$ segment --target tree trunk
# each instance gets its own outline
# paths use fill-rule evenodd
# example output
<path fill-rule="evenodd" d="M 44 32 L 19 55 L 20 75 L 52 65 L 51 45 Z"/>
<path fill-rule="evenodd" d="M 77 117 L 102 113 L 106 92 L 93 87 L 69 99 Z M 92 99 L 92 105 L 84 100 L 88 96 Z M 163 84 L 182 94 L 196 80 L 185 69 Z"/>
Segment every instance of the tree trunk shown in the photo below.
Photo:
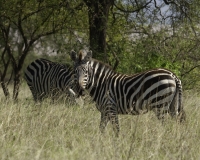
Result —
<path fill-rule="evenodd" d="M 14 78 L 14 82 L 13 95 L 13 99 L 16 100 L 17 100 L 19 91 L 20 79 L 20 72 L 18 69 L 15 71 Z"/>
<path fill-rule="evenodd" d="M 24 62 L 25 59 L 28 53 L 30 47 L 29 46 L 31 45 L 28 46 L 24 49 L 23 54 L 20 55 L 22 55 L 18 61 L 18 65 L 13 65 L 14 75 L 14 79 L 13 94 L 13 99 L 16 100 L 17 100 L 18 97 L 20 84 L 21 72 Z M 32 43 L 31 41 L 30 43 Z"/>
<path fill-rule="evenodd" d="M 6 57 L 6 47 L 2 53 L 1 58 L 2 63 L 3 67 L 2 65 L 2 70 L 0 70 L 0 81 L 3 92 L 7 100 L 8 98 L 9 100 L 10 95 L 7 85 L 5 83 L 5 79 L 7 72 L 10 62 L 10 58 Z"/>
<path fill-rule="evenodd" d="M 112 4 L 113 4 L 113 0 L 95 0 L 97 1 L 89 0 L 85 0 L 85 2 L 88 7 L 89 26 L 89 34 L 90 48 L 93 52 L 93 56 L 94 58 L 98 58 L 104 60 L 108 59 L 107 58 L 106 51 L 106 35 L 107 25 L 109 10 Z"/>
<path fill-rule="evenodd" d="M 1 86 L 3 90 L 4 96 L 5 94 L 6 99 L 9 99 L 10 95 L 8 88 L 3 80 L 2 82 L 1 80 L 0 84 L 1 82 Z"/>

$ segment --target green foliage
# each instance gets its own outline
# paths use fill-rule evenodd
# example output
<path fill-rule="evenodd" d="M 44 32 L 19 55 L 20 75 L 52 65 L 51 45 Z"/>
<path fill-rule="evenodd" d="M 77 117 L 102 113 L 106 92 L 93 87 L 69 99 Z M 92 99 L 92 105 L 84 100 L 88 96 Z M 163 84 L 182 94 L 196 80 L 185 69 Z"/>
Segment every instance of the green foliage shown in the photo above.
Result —
<path fill-rule="evenodd" d="M 122 73 L 134 74 L 135 73 L 154 68 L 165 68 L 172 71 L 181 79 L 185 89 L 190 89 L 194 87 L 198 87 L 200 74 L 199 70 L 200 62 L 199 34 L 199 16 L 197 16 L 199 6 L 199 2 L 194 1 L 189 6 L 181 2 L 182 7 L 188 8 L 187 12 L 187 16 L 178 9 L 176 11 L 176 6 L 172 5 L 170 6 L 173 11 L 172 13 L 166 11 L 166 15 L 163 14 L 159 8 L 150 7 L 152 10 L 141 10 L 136 13 L 130 12 L 123 12 L 122 10 L 129 10 L 130 11 L 136 9 L 129 3 L 124 3 L 120 1 L 116 1 L 117 8 L 112 8 L 111 13 L 109 18 L 107 38 L 109 60 L 111 65 L 114 66 L 117 56 L 119 60 L 119 64 L 116 70 Z M 171 13 L 171 19 L 168 17 Z M 119 8 L 123 9 L 118 11 Z"/>
<path fill-rule="evenodd" d="M 170 26 L 166 25 L 166 26 L 160 29 L 153 33 L 152 34 L 150 29 L 149 32 L 150 33 L 139 36 L 139 38 L 137 34 L 125 34 L 127 29 L 119 26 L 117 28 L 121 30 L 113 29 L 115 30 L 108 33 L 112 33 L 108 40 L 108 45 L 110 60 L 113 66 L 115 62 L 115 58 L 112 53 L 113 52 L 116 54 L 119 60 L 119 64 L 117 70 L 122 73 L 132 74 L 155 68 L 164 68 L 168 69 L 172 71 L 180 78 L 181 78 L 185 89 L 190 89 L 199 83 L 199 75 L 198 71 L 200 56 L 198 41 L 197 37 L 194 37 L 192 30 L 192 28 L 187 25 L 176 28 L 176 31 L 172 31 Z M 120 24 L 116 23 L 116 26 Z M 195 31 L 198 31 L 197 27 Z M 193 78 L 191 82 L 191 77 Z"/>
<path fill-rule="evenodd" d="M 18 0 L 14 1 L 14 0 L 1 2 L 0 9 L 0 51 L 3 51 L 5 48 L 5 55 L 9 57 L 11 60 L 8 67 L 9 69 L 6 76 L 10 77 L 11 73 L 13 73 L 13 99 L 17 99 L 20 84 L 20 79 L 22 79 L 23 70 L 27 65 L 29 61 L 25 62 L 28 54 L 35 53 L 39 50 L 38 55 L 46 54 L 50 55 L 52 50 L 56 50 L 62 53 L 64 47 L 60 45 L 62 41 L 63 46 L 67 42 L 67 47 L 72 49 L 76 42 L 74 39 L 81 39 L 78 35 L 84 33 L 85 27 L 87 23 L 86 15 L 84 14 L 85 8 L 81 0 L 68 2 L 69 1 L 57 0 L 38 1 L 32 0 L 28 1 L 22 0 Z M 6 63 L 3 63 L 3 67 L 0 68 L 0 73 L 7 71 Z M 1 65 L 4 60 L 3 56 L 0 57 Z M 54 42 L 59 39 L 58 43 Z M 85 40 L 83 38 L 80 40 Z"/>
<path fill-rule="evenodd" d="M 154 68 L 166 68 L 176 73 L 181 78 L 185 88 L 198 87 L 200 74 L 199 69 L 200 61 L 199 34 L 199 18 L 198 13 L 199 5 L 199 1 L 195 0 L 189 5 L 183 1 L 178 4 L 185 8 L 186 13 L 181 14 L 182 10 L 173 3 L 166 5 L 164 1 L 157 5 L 148 5 L 140 10 L 139 8 L 145 5 L 147 1 L 126 1 L 115 1 L 115 6 L 110 6 L 108 19 L 104 17 L 107 22 L 105 22 L 106 26 L 96 26 L 100 29 L 106 27 L 106 51 L 108 55 L 104 60 L 114 66 L 116 61 L 119 60 L 119 64 L 116 70 L 119 72 L 131 74 Z M 18 65 L 22 57 L 24 50 L 28 45 L 30 41 L 34 41 L 28 49 L 27 57 L 24 64 L 23 69 L 33 60 L 40 57 L 63 63 L 71 63 L 69 56 L 70 51 L 73 49 L 77 51 L 89 45 L 89 30 L 91 26 L 89 26 L 88 11 L 92 9 L 84 2 L 96 3 L 98 2 L 80 0 L 72 1 L 54 0 L 38 1 L 32 0 L 28 1 L 22 0 L 11 0 L 7 1 L 0 1 L 0 28 L 0 50 L 3 51 L 5 45 L 9 43 L 15 61 Z M 3 36 L 2 29 L 9 29 L 9 36 L 7 40 Z M 166 7 L 170 12 L 161 12 L 161 7 Z M 10 64 L 7 78 L 13 69 L 11 62 Z M 2 66 L 2 58 L 0 64 Z"/>
<path fill-rule="evenodd" d="M 173 62 L 171 58 L 168 57 L 159 50 L 157 49 L 156 48 L 154 44 L 156 44 L 158 40 L 149 38 L 136 40 L 138 41 L 136 42 L 131 42 L 128 38 L 124 38 L 119 40 L 117 38 L 115 39 L 113 38 L 112 44 L 109 45 L 111 51 L 110 54 L 110 61 L 114 63 L 115 60 L 111 53 L 113 52 L 117 53 L 117 57 L 119 58 L 119 65 L 117 69 L 117 71 L 121 72 L 122 73 L 127 73 L 131 74 L 144 71 L 145 70 L 156 68 L 164 68 L 169 69 L 173 71 L 178 75 L 181 75 L 180 71 L 181 63 L 179 62 Z"/>

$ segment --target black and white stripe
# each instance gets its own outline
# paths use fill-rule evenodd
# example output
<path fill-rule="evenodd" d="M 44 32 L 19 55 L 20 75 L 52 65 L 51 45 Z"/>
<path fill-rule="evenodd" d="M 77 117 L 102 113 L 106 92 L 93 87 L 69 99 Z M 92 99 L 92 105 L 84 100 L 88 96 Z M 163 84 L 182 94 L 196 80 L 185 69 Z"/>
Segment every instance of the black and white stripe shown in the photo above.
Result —
<path fill-rule="evenodd" d="M 73 89 L 77 95 L 78 96 L 82 94 L 82 91 L 79 86 L 74 84 L 74 73 L 71 67 L 67 65 L 65 65 L 47 60 L 40 58 L 42 59 L 37 59 L 28 65 L 25 71 L 25 78 L 30 89 L 33 95 L 35 101 L 39 101 L 41 102 L 43 98 L 47 97 L 51 97 L 54 98 L 64 93 L 69 96 L 69 90 Z"/>
<path fill-rule="evenodd" d="M 112 70 L 109 66 L 92 58 L 92 53 L 83 50 L 78 53 L 78 57 L 74 51 L 71 54 L 72 61 L 75 61 L 75 70 L 76 74 L 75 78 L 80 86 L 88 91 L 90 95 L 97 104 L 97 108 L 101 113 L 101 119 L 100 128 L 103 132 L 109 120 L 113 123 L 113 127 L 117 134 L 119 131 L 118 114 L 128 114 L 137 115 L 146 113 L 152 109 L 156 114 L 159 119 L 163 118 L 164 113 L 169 113 L 173 117 L 175 117 L 181 122 L 185 120 L 185 112 L 183 111 L 182 98 L 182 87 L 181 82 L 175 74 L 168 70 L 164 69 L 155 69 L 147 71 L 133 75 L 129 75 L 117 73 Z"/>

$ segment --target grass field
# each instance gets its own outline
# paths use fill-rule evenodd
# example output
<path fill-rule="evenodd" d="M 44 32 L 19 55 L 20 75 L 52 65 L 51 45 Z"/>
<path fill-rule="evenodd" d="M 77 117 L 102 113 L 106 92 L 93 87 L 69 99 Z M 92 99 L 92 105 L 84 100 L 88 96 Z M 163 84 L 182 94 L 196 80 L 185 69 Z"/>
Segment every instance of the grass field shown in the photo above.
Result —
<path fill-rule="evenodd" d="M 20 92 L 18 104 L 11 101 L 5 101 L 1 90 L 0 95 L 0 159 L 3 160 L 11 159 L 16 160 L 42 160 L 44 159 L 51 160 L 134 160 L 149 159 L 158 160 L 162 159 L 171 160 L 183 159 L 188 160 L 194 159 L 195 160 L 200 159 L 200 99 L 198 94 L 193 92 L 184 92 L 184 104 L 187 117 L 187 122 L 182 125 L 178 125 L 175 121 L 168 118 L 164 124 L 157 120 L 154 114 L 150 112 L 144 115 L 138 116 L 131 116 L 129 115 L 119 116 L 120 126 L 120 134 L 118 138 L 115 137 L 110 124 L 107 126 L 105 134 L 101 135 L 99 131 L 100 114 L 92 103 L 85 103 L 83 107 L 76 105 L 71 105 L 61 102 L 53 104 L 47 98 L 41 106 L 34 104 L 31 93 L 27 87 L 23 85 Z"/>

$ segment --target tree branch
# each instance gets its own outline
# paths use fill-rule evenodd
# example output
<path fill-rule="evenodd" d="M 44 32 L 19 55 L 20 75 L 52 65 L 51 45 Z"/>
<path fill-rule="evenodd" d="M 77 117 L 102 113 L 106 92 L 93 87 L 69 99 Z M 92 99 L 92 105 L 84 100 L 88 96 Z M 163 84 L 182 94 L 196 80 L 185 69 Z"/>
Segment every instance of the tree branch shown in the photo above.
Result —
<path fill-rule="evenodd" d="M 120 12 L 130 13 L 139 12 L 141 10 L 147 7 L 152 1 L 153 0 L 151 0 L 145 4 L 141 6 L 139 5 L 137 1 L 136 0 L 137 4 L 136 2 L 137 6 L 137 9 L 131 10 L 126 10 L 117 6 L 115 2 L 114 5 L 118 10 L 122 11 Z"/>
<path fill-rule="evenodd" d="M 27 38 L 24 33 L 24 30 L 23 30 L 21 22 L 22 22 L 21 16 L 21 12 L 19 12 L 18 20 L 17 25 L 17 26 L 22 37 L 26 48 L 28 44 Z"/>
<path fill-rule="evenodd" d="M 113 70 L 117 70 L 116 69 L 120 61 L 115 52 L 111 52 L 115 59 L 115 63 L 113 67 Z"/>
<path fill-rule="evenodd" d="M 187 71 L 185 73 L 181 74 L 181 77 L 185 76 L 185 75 L 190 73 L 190 72 L 196 68 L 200 67 L 200 64 L 197 65 L 191 68 Z"/>

